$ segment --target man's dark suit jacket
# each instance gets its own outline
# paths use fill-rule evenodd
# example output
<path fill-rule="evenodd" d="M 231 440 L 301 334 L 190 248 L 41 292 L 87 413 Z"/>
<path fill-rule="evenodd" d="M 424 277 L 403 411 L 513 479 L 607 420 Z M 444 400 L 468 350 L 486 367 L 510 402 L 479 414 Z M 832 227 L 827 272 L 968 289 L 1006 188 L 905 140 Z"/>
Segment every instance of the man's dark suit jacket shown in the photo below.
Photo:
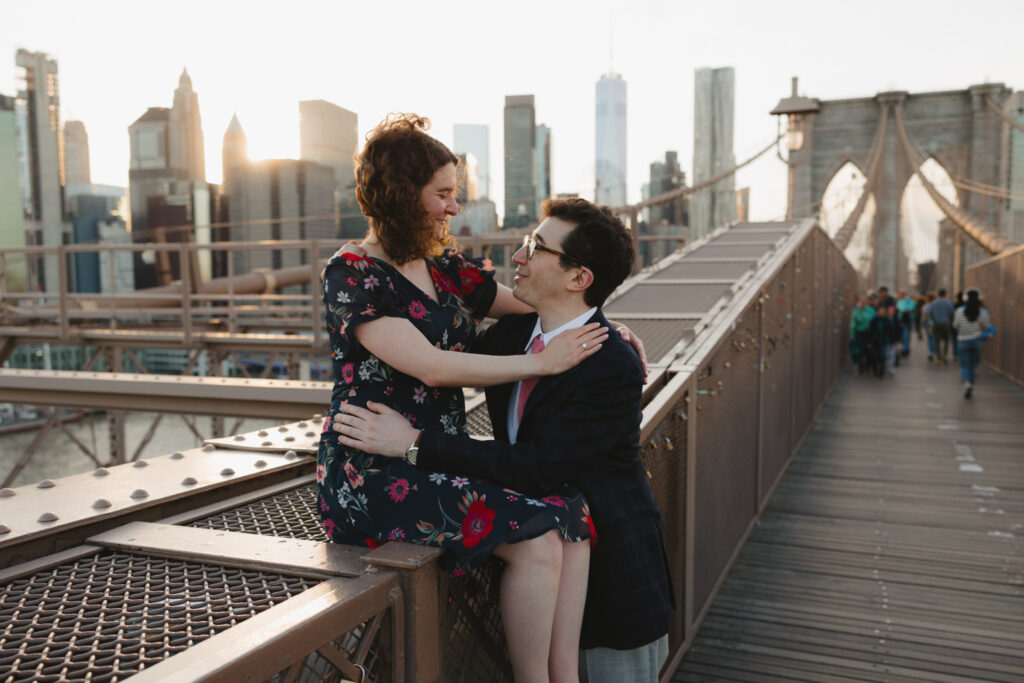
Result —
<path fill-rule="evenodd" d="M 592 549 L 587 599 L 581 637 L 581 648 L 605 647 L 624 650 L 650 643 L 668 632 L 673 598 L 664 543 L 663 523 L 640 460 L 638 443 L 641 418 L 642 366 L 634 350 L 613 332 L 598 352 L 562 375 L 541 378 L 529 396 L 515 444 L 508 444 L 507 412 L 515 384 L 498 385 L 487 390 L 487 402 L 496 440 L 484 441 L 436 432 L 423 432 L 418 457 L 418 469 L 479 477 L 532 496 L 548 495 L 567 482 L 586 495 L 599 540 Z M 480 335 L 472 351 L 494 355 L 522 354 L 536 323 L 537 314 L 506 316 Z M 600 310 L 590 319 L 610 327 Z"/>

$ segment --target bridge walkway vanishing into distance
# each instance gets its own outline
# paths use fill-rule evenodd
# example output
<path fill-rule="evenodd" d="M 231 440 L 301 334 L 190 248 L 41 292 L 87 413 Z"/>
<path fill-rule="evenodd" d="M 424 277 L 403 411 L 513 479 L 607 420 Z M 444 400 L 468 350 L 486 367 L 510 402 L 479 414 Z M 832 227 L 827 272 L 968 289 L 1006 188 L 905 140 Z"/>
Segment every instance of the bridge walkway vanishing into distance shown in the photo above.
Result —
<path fill-rule="evenodd" d="M 1022 664 L 1021 529 L 1024 487 L 1020 479 L 1021 388 L 986 372 L 969 406 L 956 393 L 955 368 L 919 368 L 920 354 L 891 381 L 855 376 L 844 370 L 850 305 L 857 289 L 856 275 L 833 241 L 811 220 L 726 226 L 630 279 L 605 308 L 646 338 L 653 362 L 641 429 L 642 457 L 665 522 L 676 600 L 664 681 L 717 678 L 741 680 L 830 679 L 835 671 L 869 680 L 915 678 L 911 664 L 931 666 L 924 678 L 1014 678 Z M 496 560 L 459 580 L 440 575 L 434 549 L 394 542 L 375 549 L 327 545 L 319 523 L 312 489 L 315 446 L 327 384 L 244 378 L 149 377 L 111 373 L 44 373 L 2 370 L 0 400 L 32 399 L 40 405 L 109 405 L 125 411 L 135 403 L 185 415 L 201 408 L 212 415 L 237 416 L 240 408 L 307 420 L 244 434 L 222 436 L 201 447 L 0 492 L 0 668 L 17 678 L 175 680 L 286 680 L 451 681 L 510 680 L 495 595 L 500 566 Z M 981 286 L 1001 332 L 985 348 L 986 364 L 1022 383 L 1024 314 L 1017 302 L 1024 277 L 1024 248 L 969 269 L 967 283 Z M 479 396 L 469 397 L 471 431 L 486 436 Z M 781 550 L 783 566 L 770 565 L 772 550 Z M 812 568 L 800 582 L 799 564 Z M 882 400 L 895 404 L 888 418 Z"/>
<path fill-rule="evenodd" d="M 1024 681 L 1024 388 L 982 367 L 973 399 L 965 401 L 957 367 L 928 364 L 925 341 L 912 340 L 912 355 L 902 361 L 894 376 L 879 380 L 850 368 L 844 372 L 747 539 L 672 681 L 678 683 L 697 681 Z"/>

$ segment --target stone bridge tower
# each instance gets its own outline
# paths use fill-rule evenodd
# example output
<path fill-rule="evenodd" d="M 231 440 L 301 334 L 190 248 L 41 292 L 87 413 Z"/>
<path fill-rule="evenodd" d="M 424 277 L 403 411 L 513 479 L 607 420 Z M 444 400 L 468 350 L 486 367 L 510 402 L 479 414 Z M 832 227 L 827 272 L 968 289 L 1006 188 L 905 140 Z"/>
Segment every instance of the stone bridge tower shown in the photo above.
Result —
<path fill-rule="evenodd" d="M 796 96 L 794 79 L 793 97 L 782 100 L 772 113 L 790 115 L 790 131 L 797 129 L 801 138 L 790 142 L 789 213 L 794 217 L 817 214 L 825 191 L 833 177 L 846 162 L 853 162 L 867 177 L 869 159 L 882 115 L 890 107 L 874 192 L 876 207 L 873 229 L 875 284 L 887 284 L 891 289 L 908 285 L 908 276 L 900 234 L 900 204 L 904 190 L 915 169 L 902 152 L 893 115 L 899 107 L 906 132 L 923 160 L 932 157 L 955 179 L 966 179 L 999 187 L 1007 186 L 1008 158 L 1004 141 L 1004 120 L 987 104 L 987 98 L 1000 108 L 1012 92 L 1002 84 L 974 85 L 965 90 L 911 94 L 904 91 L 880 93 L 873 97 L 825 101 Z M 987 225 L 1001 226 L 1001 200 L 957 189 L 958 206 Z"/>

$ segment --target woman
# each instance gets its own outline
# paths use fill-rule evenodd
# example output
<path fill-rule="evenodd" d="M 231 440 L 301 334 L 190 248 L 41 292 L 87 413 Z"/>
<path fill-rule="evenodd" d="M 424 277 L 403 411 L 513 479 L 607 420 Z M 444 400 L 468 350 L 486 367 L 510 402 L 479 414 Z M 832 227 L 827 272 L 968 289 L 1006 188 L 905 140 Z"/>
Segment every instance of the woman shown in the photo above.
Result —
<path fill-rule="evenodd" d="M 473 569 L 493 553 L 508 563 L 502 579 L 502 615 L 516 681 L 576 680 L 578 640 L 586 590 L 591 526 L 586 502 L 578 491 L 568 486 L 542 499 L 533 499 L 482 480 L 422 472 L 411 466 L 415 453 L 412 443 L 406 460 L 376 457 L 341 445 L 329 425 L 344 403 L 380 402 L 408 416 L 414 426 L 466 433 L 462 386 L 485 386 L 562 372 L 597 351 L 608 334 L 595 324 L 556 337 L 540 354 L 496 357 L 462 353 L 475 335 L 476 319 L 531 310 L 493 281 L 493 273 L 449 248 L 448 220 L 459 211 L 455 199 L 458 158 L 425 131 L 429 122 L 414 115 L 397 115 L 385 120 L 370 133 L 356 163 L 357 198 L 371 225 L 362 256 L 338 252 L 325 269 L 324 298 L 335 376 L 330 412 L 320 444 L 317 471 L 319 502 L 323 527 L 333 542 L 374 546 L 393 539 L 443 547 L 442 563 L 457 576 Z"/>
<path fill-rule="evenodd" d="M 980 357 L 984 331 L 992 326 L 989 311 L 981 305 L 979 292 L 975 289 L 971 289 L 966 292 L 966 302 L 964 306 L 956 309 L 953 321 L 952 329 L 956 331 L 961 377 L 963 382 L 965 399 L 971 399 L 976 376 L 976 370 Z"/>

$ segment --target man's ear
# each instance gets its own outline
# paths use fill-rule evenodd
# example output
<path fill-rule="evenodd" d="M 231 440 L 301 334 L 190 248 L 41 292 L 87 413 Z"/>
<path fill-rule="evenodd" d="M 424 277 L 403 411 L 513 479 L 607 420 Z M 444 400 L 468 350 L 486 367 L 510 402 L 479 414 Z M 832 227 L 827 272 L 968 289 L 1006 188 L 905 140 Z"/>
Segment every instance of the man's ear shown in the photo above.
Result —
<path fill-rule="evenodd" d="M 576 268 L 576 272 L 567 285 L 567 290 L 571 292 L 583 292 L 593 284 L 594 280 L 593 272 L 588 268 L 580 266 Z"/>

